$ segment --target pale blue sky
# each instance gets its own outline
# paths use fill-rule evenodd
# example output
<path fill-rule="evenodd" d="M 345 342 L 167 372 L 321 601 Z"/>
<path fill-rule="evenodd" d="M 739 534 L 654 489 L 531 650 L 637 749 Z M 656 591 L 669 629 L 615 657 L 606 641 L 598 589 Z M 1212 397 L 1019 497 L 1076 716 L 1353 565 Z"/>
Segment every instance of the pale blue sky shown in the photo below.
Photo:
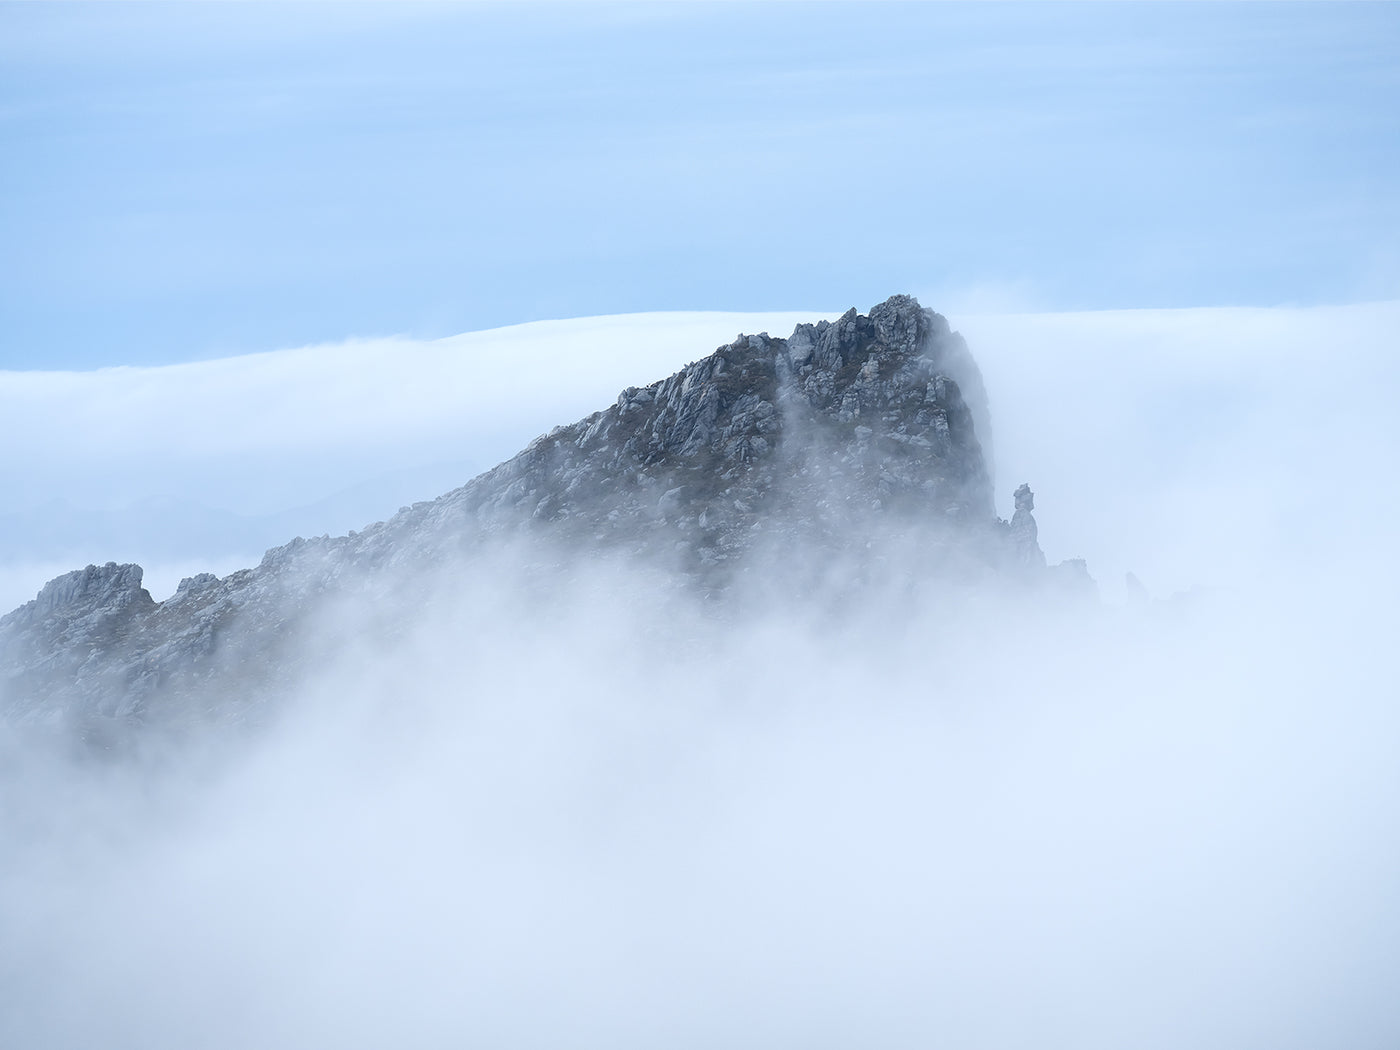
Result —
<path fill-rule="evenodd" d="M 433 336 L 536 319 L 648 310 L 865 308 L 895 291 L 912 291 L 937 309 L 961 304 L 1045 309 L 1344 302 L 1400 296 L 1400 5 L 895 5 L 523 6 L 0 5 L 0 368 L 63 368 L 176 361 L 388 333 Z"/>

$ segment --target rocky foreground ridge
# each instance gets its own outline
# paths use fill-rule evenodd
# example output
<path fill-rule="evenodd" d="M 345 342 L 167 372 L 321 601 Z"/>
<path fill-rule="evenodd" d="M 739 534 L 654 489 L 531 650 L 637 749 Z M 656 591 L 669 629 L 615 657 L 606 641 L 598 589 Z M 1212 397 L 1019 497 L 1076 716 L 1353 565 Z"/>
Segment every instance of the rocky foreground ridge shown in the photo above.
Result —
<path fill-rule="evenodd" d="M 813 568 L 872 546 L 852 539 L 877 536 L 886 550 L 917 551 L 918 571 L 954 581 L 993 578 L 1027 584 L 1088 581 L 1080 562 L 1047 569 L 1036 538 L 1030 489 L 1020 487 L 1011 523 L 996 518 L 988 457 L 989 417 L 981 377 L 963 341 L 940 316 L 899 295 L 860 316 L 853 308 L 834 323 L 800 324 L 787 339 L 745 335 L 660 382 L 624 390 L 610 407 L 541 437 L 515 457 L 451 492 L 345 537 L 296 540 L 267 552 L 260 565 L 219 579 L 206 573 L 183 581 L 173 597 L 157 604 L 142 587 L 139 565 L 89 566 L 48 583 L 35 600 L 0 619 L 0 713 L 11 723 L 78 727 L 91 740 L 133 726 L 238 718 L 289 687 L 306 661 L 302 626 L 318 605 L 334 597 L 372 603 L 412 599 L 414 579 L 471 587 L 473 562 L 502 540 L 538 541 L 557 560 L 611 551 L 661 567 L 673 578 L 719 601 L 754 566 L 782 565 L 791 586 L 801 588 Z"/>

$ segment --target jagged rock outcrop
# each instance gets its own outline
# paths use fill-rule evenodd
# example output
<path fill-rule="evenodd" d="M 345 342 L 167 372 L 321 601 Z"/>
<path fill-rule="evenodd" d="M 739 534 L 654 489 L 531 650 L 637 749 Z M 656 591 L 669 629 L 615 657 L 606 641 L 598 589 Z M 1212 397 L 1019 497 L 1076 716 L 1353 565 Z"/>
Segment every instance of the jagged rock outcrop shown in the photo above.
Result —
<path fill-rule="evenodd" d="M 1009 525 L 1017 563 L 1024 568 L 1033 570 L 1045 567 L 1046 561 L 1038 542 L 1038 527 L 1032 512 L 1034 508 L 1034 495 L 1028 484 L 1022 483 L 1013 494 L 1015 510 Z"/>
<path fill-rule="evenodd" d="M 139 566 L 108 563 L 104 566 L 91 565 L 50 581 L 33 600 L 0 621 L 0 636 L 7 645 L 4 651 L 8 672 L 4 695 L 12 704 L 27 698 L 44 698 L 57 686 L 81 683 L 91 697 L 119 697 L 128 686 L 120 667 L 110 656 L 125 649 L 131 635 L 157 604 L 141 585 L 143 572 Z"/>
<path fill-rule="evenodd" d="M 745 335 L 663 381 L 622 391 L 613 406 L 538 439 L 521 454 L 440 500 L 418 505 L 359 541 L 360 550 L 373 551 L 405 528 L 434 534 L 459 535 L 464 524 L 490 532 L 540 521 L 553 523 L 556 532 L 679 552 L 682 569 L 725 562 L 752 545 L 754 527 L 770 521 L 814 535 L 849 524 L 850 514 L 900 504 L 929 519 L 991 521 L 991 484 L 969 407 L 952 372 L 979 380 L 961 339 L 942 318 L 902 295 L 879 305 L 866 318 L 851 310 L 834 323 L 799 325 L 788 340 Z"/>
<path fill-rule="evenodd" d="M 662 381 L 625 389 L 610 407 L 541 437 L 518 455 L 458 489 L 348 536 L 295 541 L 267 552 L 259 566 L 218 579 L 207 573 L 185 580 L 171 599 L 156 604 L 141 587 L 139 566 L 90 567 L 52 581 L 35 600 L 0 620 L 0 704 L 10 721 L 79 724 L 98 736 L 112 725 L 240 717 L 290 682 L 306 659 L 308 611 L 330 596 L 377 603 L 435 572 L 458 571 L 462 558 L 500 539 L 532 538 L 573 556 L 604 550 L 647 559 L 711 594 L 719 594 L 759 549 L 783 547 L 782 566 L 811 565 L 853 548 L 852 537 L 903 535 L 921 543 L 920 571 L 994 574 L 1015 566 L 1020 577 L 1043 567 L 1027 485 L 1017 491 L 1017 512 L 1009 525 L 994 516 L 991 474 L 979 435 L 989 415 L 980 376 L 963 341 L 942 317 L 898 295 L 860 316 L 853 308 L 835 322 L 799 325 L 788 339 L 745 335 Z"/>

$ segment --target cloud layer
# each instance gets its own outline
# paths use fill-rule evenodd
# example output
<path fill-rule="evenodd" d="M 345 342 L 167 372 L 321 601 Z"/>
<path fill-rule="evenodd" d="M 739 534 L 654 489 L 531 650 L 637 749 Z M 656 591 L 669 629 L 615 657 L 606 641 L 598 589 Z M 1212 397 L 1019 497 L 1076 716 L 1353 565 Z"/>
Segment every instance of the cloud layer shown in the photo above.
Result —
<path fill-rule="evenodd" d="M 602 565 L 534 599 L 521 596 L 509 563 L 455 586 L 387 649 L 367 637 L 361 654 L 320 673 L 274 731 L 249 751 L 168 755 L 154 767 L 77 769 L 34 752 L 6 752 L 0 922 L 9 950 L 0 971 L 0 1033 L 10 1045 L 199 1046 L 681 1046 L 1043 1046 L 1048 1041 L 1090 1047 L 1387 1047 L 1400 1033 L 1391 986 L 1400 934 L 1396 712 L 1385 688 L 1388 623 L 1378 603 L 1306 584 L 1187 608 L 1078 614 L 993 603 L 847 603 L 827 613 L 774 601 L 721 623 L 655 589 L 624 565 Z"/>
<path fill-rule="evenodd" d="M 0 487 L 10 495 L 0 521 L 0 581 L 14 581 L 0 596 L 6 610 L 30 598 L 54 564 L 138 560 L 172 591 L 177 580 L 161 568 L 174 562 L 257 560 L 263 550 L 299 534 L 341 533 L 390 516 L 401 504 L 435 497 L 516 453 L 537 435 L 608 405 L 623 387 L 660 379 L 744 331 L 786 332 L 814 314 L 681 313 L 542 322 L 430 341 L 399 339 L 363 341 L 169 366 L 73 372 L 0 372 L 0 442 L 26 452 L 0 461 Z"/>
<path fill-rule="evenodd" d="M 1366 566 L 1387 562 L 1376 529 L 1400 509 L 1398 490 L 1386 480 L 1388 452 L 1400 443 L 1400 429 L 1389 406 L 1400 386 L 1400 363 L 1388 347 L 1400 318 L 1400 302 L 1326 308 L 1216 309 L 955 317 L 982 365 L 991 394 L 1002 490 L 1028 479 L 1040 494 L 1042 540 L 1052 557 L 1084 555 L 1105 581 L 1131 570 L 1162 592 L 1198 585 L 1256 584 L 1300 571 L 1320 560 Z"/>
<path fill-rule="evenodd" d="M 846 1046 L 1378 1048 L 1400 1041 L 1391 977 L 1400 963 L 1399 716 L 1393 702 L 1394 499 L 1385 480 L 1397 440 L 1391 339 L 1400 307 L 1385 304 L 1337 309 L 957 317 L 987 375 L 1004 492 L 1029 479 L 1049 554 L 1087 556 L 1113 598 L 1116 572 L 1132 567 L 1158 595 L 1193 584 L 1214 588 L 1187 601 L 1064 611 L 982 596 L 880 595 L 826 609 L 763 595 L 717 616 L 626 565 L 594 563 L 529 594 L 510 560 L 453 574 L 392 643 L 347 619 L 326 625 L 361 640 L 254 745 L 172 753 L 145 767 L 77 765 L 0 737 L 0 1043 L 7 1045 L 201 1046 Z M 159 373 L 169 395 L 266 390 L 282 410 L 167 449 L 113 420 L 112 446 L 169 463 L 266 448 L 289 464 L 417 425 L 427 445 L 452 426 L 451 398 L 384 349 L 343 357 L 350 378 L 322 375 L 309 352 Z M 531 388 L 562 405 L 606 368 L 639 369 L 654 343 L 618 337 L 655 321 L 592 321 L 594 360 L 570 360 L 559 345 Z M 522 358 L 496 354 L 469 391 L 480 414 L 506 421 L 517 404 Z M 98 400 L 140 377 L 119 373 L 43 380 Z M 319 379 L 336 404 L 308 397 Z"/>
<path fill-rule="evenodd" d="M 340 533 L 389 516 L 403 503 L 435 497 L 513 454 L 540 433 L 609 404 L 621 388 L 658 379 L 745 330 L 783 334 L 812 314 L 658 314 L 539 323 L 427 342 L 384 339 L 174 366 L 75 373 L 0 373 L 0 441 L 25 452 L 0 462 L 0 485 L 10 494 L 0 569 L 5 609 L 28 599 L 54 572 L 90 561 L 134 560 L 146 565 L 158 593 L 173 589 L 180 572 L 202 560 L 225 571 L 298 534 Z M 1073 314 L 952 314 L 988 378 L 1002 499 L 1023 479 L 1040 493 L 1042 540 L 1052 558 L 1083 556 L 1111 588 L 1130 570 L 1158 592 L 1274 574 L 1281 565 L 1313 558 L 1318 547 L 1357 551 L 1368 522 L 1397 510 L 1395 490 L 1384 479 L 1383 450 L 1397 441 L 1388 400 L 1400 383 L 1388 338 L 1400 322 L 1400 304 L 1385 303 L 1334 308 L 1132 311 Z"/>

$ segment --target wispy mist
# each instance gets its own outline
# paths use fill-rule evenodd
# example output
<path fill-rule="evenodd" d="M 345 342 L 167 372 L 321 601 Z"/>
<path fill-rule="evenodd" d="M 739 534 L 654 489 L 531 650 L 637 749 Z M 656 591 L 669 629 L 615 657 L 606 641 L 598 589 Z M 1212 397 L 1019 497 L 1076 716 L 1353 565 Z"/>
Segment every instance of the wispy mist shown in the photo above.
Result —
<path fill-rule="evenodd" d="M 208 1046 L 384 1045 L 862 1045 L 1113 1046 L 1383 1046 L 1400 1033 L 1389 982 L 1398 954 L 1396 714 L 1381 675 L 1382 624 L 1310 591 L 1279 605 L 1276 593 L 1190 607 L 1051 614 L 1023 604 L 932 602 L 911 616 L 859 604 L 822 623 L 776 602 L 719 620 L 610 566 L 548 593 L 540 607 L 514 593 L 512 573 L 469 582 L 396 643 L 317 677 L 299 704 L 253 752 L 148 771 L 28 771 L 7 822 L 5 1024 L 11 1045 Z"/>
<path fill-rule="evenodd" d="M 952 319 L 966 331 L 988 379 L 1005 490 L 1029 478 L 1050 557 L 1087 554 L 1114 603 L 1065 605 L 992 593 L 902 588 L 824 606 L 754 586 L 719 606 L 692 598 L 641 568 L 601 559 L 542 580 L 510 556 L 444 569 L 394 636 L 364 629 L 382 610 L 343 608 L 325 616 L 325 632 L 358 641 L 261 731 L 236 745 L 192 744 L 139 765 L 79 763 L 6 743 L 0 872 L 0 1044 L 18 1046 L 564 1046 L 1393 1047 L 1400 1039 L 1392 976 L 1400 966 L 1400 724 L 1389 667 L 1396 574 L 1383 493 L 1365 514 L 1397 435 L 1378 407 L 1395 376 L 1380 340 L 1393 306 L 1333 312 L 1226 316 Z M 1118 602 L 1117 565 L 1135 569 L 1159 597 L 1192 583 L 1201 589 L 1177 601 Z"/>

